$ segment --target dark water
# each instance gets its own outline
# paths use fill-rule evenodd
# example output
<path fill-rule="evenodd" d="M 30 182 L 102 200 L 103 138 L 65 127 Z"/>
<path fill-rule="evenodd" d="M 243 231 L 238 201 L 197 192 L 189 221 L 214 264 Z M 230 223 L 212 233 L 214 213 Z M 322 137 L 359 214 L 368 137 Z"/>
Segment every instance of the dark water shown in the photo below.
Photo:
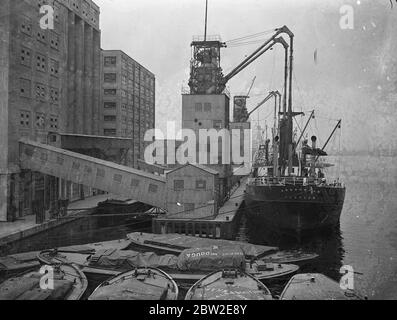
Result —
<path fill-rule="evenodd" d="M 346 198 L 339 228 L 324 231 L 319 234 L 303 237 L 300 241 L 275 234 L 267 230 L 259 230 L 243 217 L 237 235 L 237 239 L 259 244 L 275 245 L 283 249 L 291 249 L 302 248 L 309 251 L 318 253 L 320 257 L 314 262 L 302 267 L 301 272 L 318 272 L 323 273 L 336 280 L 340 279 L 339 269 L 342 265 L 351 265 L 356 273 L 354 281 L 355 288 L 363 295 L 367 295 L 371 299 L 397 299 L 397 293 L 397 158 L 391 157 L 340 157 L 340 177 L 346 184 Z M 125 217 L 108 217 L 87 217 L 23 240 L 13 245 L 11 253 L 41 250 L 54 247 L 111 240 L 125 237 L 128 233 L 136 231 L 150 232 L 150 228 L 143 228 Z M 277 281 L 268 284 L 273 294 L 279 294 L 288 279 Z M 90 286 L 91 290 L 98 284 L 101 279 L 92 279 Z M 336 176 L 338 170 L 335 166 L 329 174 Z"/>

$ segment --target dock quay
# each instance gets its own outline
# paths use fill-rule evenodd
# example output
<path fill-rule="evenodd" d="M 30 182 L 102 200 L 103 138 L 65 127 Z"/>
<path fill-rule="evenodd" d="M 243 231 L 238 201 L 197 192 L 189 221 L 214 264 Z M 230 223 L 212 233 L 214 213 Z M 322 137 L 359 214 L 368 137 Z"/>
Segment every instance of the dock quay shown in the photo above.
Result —
<path fill-rule="evenodd" d="M 60 226 L 76 220 L 90 213 L 90 209 L 96 207 L 98 203 L 110 198 L 114 198 L 115 196 L 108 194 L 101 195 L 98 195 L 88 198 L 70 203 L 68 207 L 68 215 L 64 217 L 56 219 L 50 219 L 40 224 L 36 223 L 36 219 L 35 215 L 26 216 L 25 218 L 14 222 L 0 222 L 0 256 L 7 254 L 8 250 L 7 248 L 15 242 Z"/>
<path fill-rule="evenodd" d="M 230 240 L 234 238 L 242 213 L 241 207 L 243 206 L 246 177 L 245 177 L 234 187 L 230 193 L 229 199 L 220 207 L 218 212 L 214 217 L 210 218 L 154 218 L 152 224 L 152 232 L 158 234 L 169 234 L 174 233 L 206 238 L 212 238 Z"/>

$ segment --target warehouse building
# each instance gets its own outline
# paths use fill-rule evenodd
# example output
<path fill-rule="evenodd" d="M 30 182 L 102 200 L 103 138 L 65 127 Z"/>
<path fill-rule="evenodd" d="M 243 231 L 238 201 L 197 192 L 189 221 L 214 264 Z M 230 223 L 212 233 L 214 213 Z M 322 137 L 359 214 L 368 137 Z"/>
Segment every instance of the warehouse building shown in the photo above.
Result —
<path fill-rule="evenodd" d="M 91 135 L 99 135 L 102 131 L 100 119 L 102 111 L 100 107 L 100 50 L 99 7 L 89 0 L 64 0 L 60 1 L 26 0 L 0 0 L 0 57 L 0 144 L 2 151 L 0 155 L 0 222 L 10 219 L 32 213 L 33 202 L 50 210 L 51 203 L 58 199 L 58 192 L 61 181 L 56 178 L 28 171 L 22 172 L 19 167 L 19 138 L 25 137 L 38 142 L 47 143 L 49 132 L 58 132 Z M 44 5 L 51 5 L 54 10 L 54 29 L 43 29 L 39 22 L 42 16 L 39 9 Z M 80 197 L 81 186 L 68 183 L 70 197 Z"/>
<path fill-rule="evenodd" d="M 144 136 L 146 131 L 155 127 L 155 75 L 136 61 L 120 50 L 102 50 L 102 70 L 103 130 L 103 135 L 108 136 L 115 136 L 127 138 L 131 138 L 133 146 L 129 155 L 132 165 L 136 168 L 138 159 L 143 159 L 144 155 Z"/>

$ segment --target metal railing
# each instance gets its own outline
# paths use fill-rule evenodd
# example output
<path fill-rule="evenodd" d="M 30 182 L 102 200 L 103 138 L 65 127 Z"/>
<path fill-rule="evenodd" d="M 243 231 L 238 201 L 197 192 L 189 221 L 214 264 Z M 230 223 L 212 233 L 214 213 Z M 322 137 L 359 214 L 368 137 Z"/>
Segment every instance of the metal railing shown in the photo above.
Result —
<path fill-rule="evenodd" d="M 206 37 L 206 41 L 217 41 L 222 42 L 222 39 L 220 35 L 207 35 Z M 196 35 L 191 39 L 194 41 L 204 41 L 204 36 L 202 35 Z"/>
<path fill-rule="evenodd" d="M 325 179 L 322 179 L 310 177 L 298 177 L 293 176 L 289 177 L 268 177 L 248 178 L 248 184 L 258 186 L 314 186 L 312 185 L 319 186 L 327 186 L 342 187 L 343 185 L 340 181 L 335 181 L 331 183 L 327 183 Z"/>
<path fill-rule="evenodd" d="M 190 87 L 184 85 L 182 86 L 181 87 L 181 94 L 187 95 L 191 93 Z M 230 100 L 231 94 L 229 90 L 229 88 L 225 88 L 222 93 L 225 94 Z"/>

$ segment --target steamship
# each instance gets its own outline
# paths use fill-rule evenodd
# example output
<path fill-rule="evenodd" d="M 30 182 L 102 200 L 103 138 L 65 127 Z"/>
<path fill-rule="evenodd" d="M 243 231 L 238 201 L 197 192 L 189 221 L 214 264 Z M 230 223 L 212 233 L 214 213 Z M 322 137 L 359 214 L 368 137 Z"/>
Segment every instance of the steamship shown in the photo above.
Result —
<path fill-rule="evenodd" d="M 311 136 L 311 146 L 307 139 L 302 139 L 310 122 L 314 117 L 314 110 L 310 115 L 305 126 L 297 140 L 294 136 L 293 119 L 303 112 L 293 112 L 292 99 L 293 58 L 294 36 L 289 30 L 288 35 L 290 40 L 287 46 L 284 40 L 285 54 L 284 83 L 283 103 L 279 98 L 277 107 L 277 96 L 274 91 L 269 94 L 275 97 L 274 121 L 272 133 L 272 141 L 268 140 L 261 146 L 246 186 L 245 201 L 248 220 L 258 226 L 272 227 L 279 230 L 301 235 L 304 232 L 337 225 L 342 211 L 346 189 L 339 179 L 331 182 L 327 181 L 324 172 L 326 167 L 332 165 L 319 161 L 321 157 L 327 156 L 325 150 L 332 137 L 341 125 L 340 119 L 325 143 L 321 148 L 317 148 L 317 136 Z M 272 152 L 269 151 L 271 145 Z"/>
<path fill-rule="evenodd" d="M 249 220 L 257 225 L 262 225 L 288 233 L 298 234 L 323 228 L 338 225 L 342 211 L 346 188 L 338 179 L 330 183 L 325 177 L 324 169 L 333 165 L 319 160 L 328 154 L 323 150 L 338 127 L 340 129 L 341 122 L 340 120 L 323 148 L 317 148 L 317 136 L 311 136 L 311 147 L 306 139 L 302 142 L 299 154 L 295 151 L 300 139 L 296 142 L 289 143 L 292 136 L 292 120 L 285 111 L 284 116 L 279 122 L 279 127 L 274 130 L 272 151 L 270 151 L 270 140 L 266 140 L 260 147 L 255 156 L 252 172 L 247 184 L 245 197 L 246 211 Z M 313 117 L 313 112 L 309 120 Z"/>

